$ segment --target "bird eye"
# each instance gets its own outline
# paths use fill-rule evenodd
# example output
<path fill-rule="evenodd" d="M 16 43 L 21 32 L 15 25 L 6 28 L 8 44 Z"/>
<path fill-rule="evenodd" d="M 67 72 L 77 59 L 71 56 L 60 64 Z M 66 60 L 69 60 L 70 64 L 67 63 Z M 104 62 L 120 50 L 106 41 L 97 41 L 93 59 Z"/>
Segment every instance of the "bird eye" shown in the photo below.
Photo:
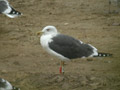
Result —
<path fill-rule="evenodd" d="M 50 29 L 47 29 L 47 31 L 50 31 Z"/>

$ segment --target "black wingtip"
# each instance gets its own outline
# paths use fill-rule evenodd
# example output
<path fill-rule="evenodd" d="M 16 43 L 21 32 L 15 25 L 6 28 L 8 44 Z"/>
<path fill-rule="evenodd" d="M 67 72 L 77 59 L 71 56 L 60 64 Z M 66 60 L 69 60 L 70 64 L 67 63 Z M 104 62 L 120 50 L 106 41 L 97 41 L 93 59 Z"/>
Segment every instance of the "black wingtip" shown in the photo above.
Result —
<path fill-rule="evenodd" d="M 17 11 L 13 8 L 11 6 L 12 9 L 10 13 L 8 13 L 12 15 L 13 14 L 19 15 L 22 15 L 22 13 L 18 11 Z"/>
<path fill-rule="evenodd" d="M 96 57 L 109 57 L 113 56 L 113 54 L 107 53 L 101 53 L 99 52 L 97 56 L 93 56 Z"/>

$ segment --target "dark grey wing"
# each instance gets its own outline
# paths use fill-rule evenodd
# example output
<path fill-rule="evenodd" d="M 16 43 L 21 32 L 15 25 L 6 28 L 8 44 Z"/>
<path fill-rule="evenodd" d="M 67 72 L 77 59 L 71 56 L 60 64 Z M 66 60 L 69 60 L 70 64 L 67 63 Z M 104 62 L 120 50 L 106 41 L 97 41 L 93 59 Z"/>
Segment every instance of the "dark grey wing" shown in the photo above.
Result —
<path fill-rule="evenodd" d="M 0 78 L 0 88 L 5 88 L 6 87 L 6 83 L 5 81 L 4 83 L 2 78 Z"/>
<path fill-rule="evenodd" d="M 8 7 L 6 2 L 4 1 L 0 1 L 0 13 L 4 12 Z"/>
<path fill-rule="evenodd" d="M 64 56 L 65 57 L 69 58 L 70 59 L 79 58 L 83 57 L 87 57 L 91 55 L 93 53 L 93 49 L 90 45 L 82 43 L 78 40 L 66 35 L 64 35 L 60 34 L 52 38 L 53 40 L 53 41 L 49 43 L 49 47 L 54 51 Z"/>

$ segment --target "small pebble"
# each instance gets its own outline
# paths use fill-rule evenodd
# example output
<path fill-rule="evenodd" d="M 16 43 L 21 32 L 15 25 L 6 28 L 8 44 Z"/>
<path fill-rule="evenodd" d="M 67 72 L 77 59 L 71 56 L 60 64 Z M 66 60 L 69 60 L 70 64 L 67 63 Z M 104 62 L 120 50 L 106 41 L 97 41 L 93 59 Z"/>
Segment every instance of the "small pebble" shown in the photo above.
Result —
<path fill-rule="evenodd" d="M 112 23 L 112 26 L 120 26 L 120 23 Z"/>
<path fill-rule="evenodd" d="M 64 23 L 64 25 L 68 25 L 70 23 Z"/>
<path fill-rule="evenodd" d="M 3 69 L 2 71 L 1 69 L 1 73 L 7 73 L 7 70 Z"/>

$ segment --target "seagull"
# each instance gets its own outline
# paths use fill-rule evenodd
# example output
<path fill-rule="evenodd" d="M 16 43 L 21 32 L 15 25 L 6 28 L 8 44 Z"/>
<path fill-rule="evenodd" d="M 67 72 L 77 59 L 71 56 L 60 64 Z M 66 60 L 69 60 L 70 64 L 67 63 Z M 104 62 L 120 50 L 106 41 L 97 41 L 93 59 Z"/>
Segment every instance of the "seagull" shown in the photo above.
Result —
<path fill-rule="evenodd" d="M 20 90 L 20 88 L 17 88 L 11 85 L 8 81 L 3 79 L 4 78 L 0 78 L 0 90 Z"/>
<path fill-rule="evenodd" d="M 55 26 L 48 26 L 44 27 L 42 31 L 37 32 L 37 35 L 40 35 L 42 32 L 42 36 L 40 37 L 40 41 L 41 45 L 45 51 L 46 51 L 50 54 L 57 57 L 61 60 L 61 64 L 59 70 L 60 73 L 63 74 L 64 74 L 64 62 L 67 61 L 71 61 L 69 60 L 78 58 L 93 57 L 105 57 L 110 56 L 113 54 L 106 53 L 102 53 L 98 52 L 96 48 L 90 44 L 83 43 L 83 42 L 72 37 L 67 35 L 62 34 L 58 32 Z"/>
<path fill-rule="evenodd" d="M 17 11 L 10 5 L 8 4 L 10 3 L 6 0 L 0 0 L 0 13 L 4 14 L 10 18 L 14 18 L 18 16 L 22 15 L 22 13 L 18 11 Z"/>

